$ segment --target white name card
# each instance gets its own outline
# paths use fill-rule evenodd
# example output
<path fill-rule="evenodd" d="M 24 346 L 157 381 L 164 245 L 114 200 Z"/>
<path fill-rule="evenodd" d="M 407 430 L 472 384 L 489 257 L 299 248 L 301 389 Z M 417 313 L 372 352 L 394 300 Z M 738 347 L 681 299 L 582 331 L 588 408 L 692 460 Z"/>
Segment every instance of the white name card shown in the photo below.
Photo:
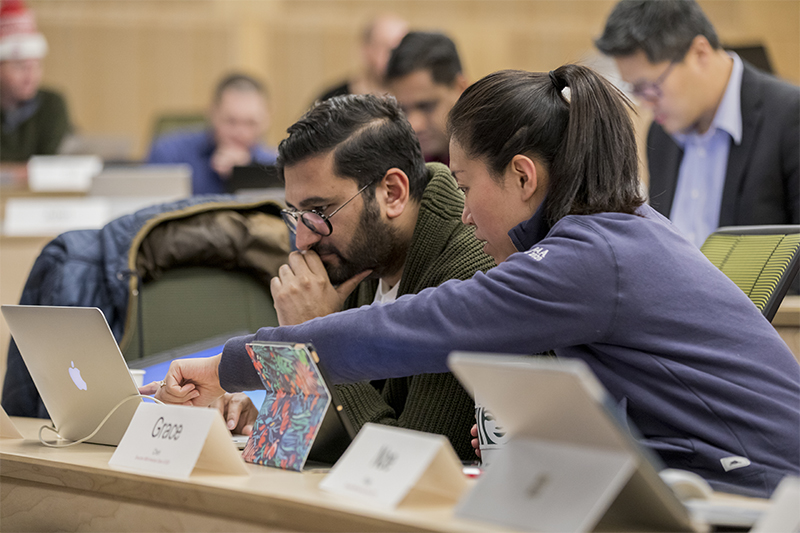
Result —
<path fill-rule="evenodd" d="M 111 218 L 111 212 L 108 200 L 97 198 L 82 198 L 66 199 L 44 198 L 10 198 L 6 204 L 3 231 L 8 236 L 42 236 L 57 235 L 66 231 L 82 229 L 98 229 L 104 226 Z"/>
<path fill-rule="evenodd" d="M 186 479 L 197 469 L 232 475 L 249 475 L 244 462 L 235 446 L 218 410 L 192 407 L 141 403 L 138 408 L 129 426 L 109 463 L 112 468 L 165 477 Z"/>
<path fill-rule="evenodd" d="M 419 499 L 447 502 L 456 502 L 468 487 L 468 481 L 462 473 L 461 464 L 446 437 L 411 430 L 373 424 L 366 424 L 340 459 L 319 485 L 323 490 L 344 495 L 370 503 L 392 508 L 401 503 Z"/>
<path fill-rule="evenodd" d="M 2 407 L 0 407 L 0 438 L 23 439 L 22 435 L 13 423 L 13 422 Z"/>
<path fill-rule="evenodd" d="M 85 192 L 89 190 L 92 178 L 103 170 L 103 161 L 98 156 L 35 156 L 28 161 L 28 184 L 31 191 L 47 192 L 64 191 Z"/>
<path fill-rule="evenodd" d="M 590 531 L 605 512 L 632 474 L 636 466 L 634 457 L 623 452 L 581 447 L 568 444 L 524 439 L 512 439 L 498 455 L 491 468 L 484 471 L 476 486 L 456 507 L 456 516 L 490 522 L 528 531 Z"/>
<path fill-rule="evenodd" d="M 755 533 L 786 532 L 793 532 L 800 531 L 800 494 L 800 478 L 793 476 L 785 476 L 772 495 L 770 508 L 762 515 L 751 531 Z"/>

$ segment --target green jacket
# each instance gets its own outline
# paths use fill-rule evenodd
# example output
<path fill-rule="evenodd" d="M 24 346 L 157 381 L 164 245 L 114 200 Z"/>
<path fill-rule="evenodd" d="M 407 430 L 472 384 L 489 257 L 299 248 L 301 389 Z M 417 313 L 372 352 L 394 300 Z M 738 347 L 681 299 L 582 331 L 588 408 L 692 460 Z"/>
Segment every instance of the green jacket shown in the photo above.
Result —
<path fill-rule="evenodd" d="M 345 411 L 358 431 L 367 422 L 398 426 L 447 436 L 459 456 L 465 460 L 474 459 L 468 431 L 474 422 L 474 401 L 452 374 L 426 374 L 386 380 L 381 391 L 368 382 L 336 386 Z M 493 259 L 482 252 L 482 244 L 474 238 L 474 229 L 461 223 L 463 196 L 446 166 L 438 163 L 430 163 L 426 166 L 432 175 L 423 195 L 417 221 L 398 290 L 398 296 L 416 293 L 428 287 L 434 287 L 450 279 L 468 279 L 478 271 L 485 271 L 495 265 Z M 378 286 L 378 280 L 368 280 L 361 283 L 345 302 L 345 309 L 371 304 Z"/>
<path fill-rule="evenodd" d="M 6 118 L 0 110 L 0 122 L 3 126 L 0 130 L 0 161 L 17 162 L 24 162 L 34 155 L 49 155 L 56 154 L 62 142 L 70 129 L 66 105 L 62 97 L 57 93 L 40 89 L 36 96 L 38 100 L 38 106 L 32 116 L 28 118 L 9 131 L 5 126 Z"/>

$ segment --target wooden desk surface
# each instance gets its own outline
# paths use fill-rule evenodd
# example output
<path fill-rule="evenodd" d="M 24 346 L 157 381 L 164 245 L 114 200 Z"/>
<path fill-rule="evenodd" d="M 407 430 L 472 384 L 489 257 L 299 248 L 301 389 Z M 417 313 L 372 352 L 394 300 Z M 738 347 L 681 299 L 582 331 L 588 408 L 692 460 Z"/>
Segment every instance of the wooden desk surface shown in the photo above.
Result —
<path fill-rule="evenodd" d="M 395 510 L 383 510 L 320 491 L 317 486 L 324 476 L 321 472 L 298 473 L 247 464 L 251 476 L 227 476 L 209 473 L 194 473 L 188 481 L 165 479 L 111 470 L 107 463 L 116 448 L 85 444 L 63 449 L 47 448 L 39 443 L 36 436 L 43 420 L 12 418 L 15 424 L 27 440 L 0 439 L 0 519 L 6 531 L 88 530 L 93 531 L 376 531 L 487 531 L 492 526 L 453 518 L 452 505 L 431 501 L 405 503 Z"/>

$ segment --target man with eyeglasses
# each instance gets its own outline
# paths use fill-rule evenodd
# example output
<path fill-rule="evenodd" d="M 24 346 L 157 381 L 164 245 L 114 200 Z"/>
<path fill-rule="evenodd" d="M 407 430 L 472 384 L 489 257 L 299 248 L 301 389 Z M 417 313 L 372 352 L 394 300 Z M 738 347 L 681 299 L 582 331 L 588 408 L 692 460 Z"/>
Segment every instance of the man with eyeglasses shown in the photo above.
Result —
<path fill-rule="evenodd" d="M 650 204 L 673 222 L 686 238 L 700 247 L 710 233 L 722 225 L 800 224 L 800 89 L 757 70 L 734 54 L 723 50 L 713 27 L 694 0 L 624 0 L 616 5 L 608 18 L 603 35 L 594 42 L 599 50 L 615 59 L 621 75 L 641 104 L 654 112 L 647 140 Z"/>
<path fill-rule="evenodd" d="M 468 279 L 479 270 L 487 271 L 495 262 L 482 252 L 482 243 L 474 238 L 474 229 L 461 223 L 463 196 L 446 166 L 436 163 L 424 164 L 418 139 L 393 97 L 350 95 L 324 100 L 288 129 L 288 137 L 280 143 L 277 168 L 285 183 L 287 209 L 283 211 L 284 219 L 294 236 L 297 249 L 272 281 L 271 289 L 281 326 L 298 324 L 316 317 L 364 305 L 389 302 L 398 297 L 438 285 L 450 279 Z M 419 375 L 380 382 L 336 386 L 346 412 L 357 430 L 368 421 L 446 435 L 462 459 L 473 459 L 468 433 L 474 422 L 474 402 L 451 373 Z M 226 395 L 228 428 L 246 432 L 258 412 L 243 395 Z"/>

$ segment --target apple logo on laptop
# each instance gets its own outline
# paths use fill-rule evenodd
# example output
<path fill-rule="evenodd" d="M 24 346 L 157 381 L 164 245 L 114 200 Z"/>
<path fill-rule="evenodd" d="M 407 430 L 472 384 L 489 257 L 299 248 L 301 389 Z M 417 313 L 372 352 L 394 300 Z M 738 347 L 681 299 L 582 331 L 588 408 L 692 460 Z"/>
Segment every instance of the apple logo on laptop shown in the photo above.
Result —
<path fill-rule="evenodd" d="M 71 361 L 71 366 L 69 369 L 69 373 L 72 380 L 74 382 L 78 389 L 83 390 L 87 390 L 87 385 L 81 376 L 80 370 L 74 366 L 74 362 Z"/>

